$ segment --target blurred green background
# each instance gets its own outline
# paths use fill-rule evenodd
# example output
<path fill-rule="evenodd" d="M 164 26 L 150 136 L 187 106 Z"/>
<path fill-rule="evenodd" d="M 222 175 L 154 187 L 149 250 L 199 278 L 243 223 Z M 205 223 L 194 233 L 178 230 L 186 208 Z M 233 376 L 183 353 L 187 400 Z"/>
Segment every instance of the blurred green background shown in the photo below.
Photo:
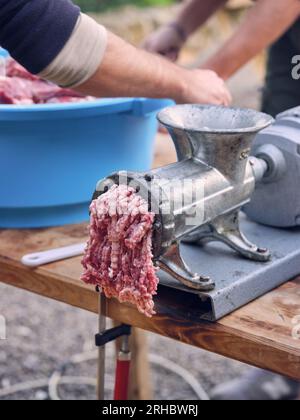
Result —
<path fill-rule="evenodd" d="M 130 4 L 137 6 L 143 7 L 150 6 L 163 6 L 171 4 L 176 2 L 178 0 L 72 0 L 82 8 L 82 10 L 93 12 L 99 12 Z"/>

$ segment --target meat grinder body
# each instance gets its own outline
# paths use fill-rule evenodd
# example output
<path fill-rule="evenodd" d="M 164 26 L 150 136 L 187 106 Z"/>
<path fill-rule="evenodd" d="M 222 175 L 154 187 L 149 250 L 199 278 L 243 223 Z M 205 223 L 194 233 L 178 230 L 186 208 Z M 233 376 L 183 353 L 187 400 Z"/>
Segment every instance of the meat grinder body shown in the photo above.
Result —
<path fill-rule="evenodd" d="M 300 112 L 293 110 L 281 115 L 271 127 L 267 128 L 273 121 L 269 116 L 249 110 L 227 109 L 220 107 L 178 106 L 160 112 L 159 119 L 168 129 L 176 147 L 178 158 L 178 163 L 144 173 L 118 173 L 98 183 L 96 197 L 114 183 L 126 182 L 135 187 L 149 202 L 149 206 L 156 214 L 153 238 L 153 250 L 156 263 L 162 268 L 160 275 L 161 284 L 200 296 L 199 303 L 199 317 L 211 320 L 216 320 L 258 297 L 300 273 L 300 231 L 296 226 L 300 224 L 300 194 L 297 195 L 297 178 L 300 174 Z M 241 213 L 241 209 L 245 210 L 251 220 Z M 277 229 L 286 226 L 294 229 Z"/>

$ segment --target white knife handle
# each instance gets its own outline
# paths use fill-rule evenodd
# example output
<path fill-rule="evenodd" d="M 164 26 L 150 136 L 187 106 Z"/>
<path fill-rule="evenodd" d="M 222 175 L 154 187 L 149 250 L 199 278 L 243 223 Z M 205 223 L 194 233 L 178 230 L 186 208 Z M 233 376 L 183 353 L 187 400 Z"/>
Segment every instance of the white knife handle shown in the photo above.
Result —
<path fill-rule="evenodd" d="M 30 254 L 23 256 L 21 260 L 22 264 L 31 267 L 36 267 L 50 263 L 82 255 L 84 252 L 86 245 L 85 243 L 78 244 L 69 246 L 36 253 Z"/>

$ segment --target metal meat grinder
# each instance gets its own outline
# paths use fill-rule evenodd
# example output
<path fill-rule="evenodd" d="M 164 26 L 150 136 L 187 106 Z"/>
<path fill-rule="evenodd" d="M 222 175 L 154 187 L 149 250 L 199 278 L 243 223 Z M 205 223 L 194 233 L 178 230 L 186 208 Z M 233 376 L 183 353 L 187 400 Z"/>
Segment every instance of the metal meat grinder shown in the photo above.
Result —
<path fill-rule="evenodd" d="M 300 178 L 300 108 L 294 109 L 278 116 L 275 122 L 270 116 L 251 110 L 209 106 L 183 105 L 164 109 L 157 118 L 168 130 L 174 142 L 178 158 L 178 163 L 144 173 L 124 172 L 116 173 L 98 183 L 94 199 L 106 191 L 114 184 L 125 183 L 135 188 L 149 203 L 149 209 L 156 213 L 153 237 L 153 249 L 155 262 L 161 269 L 160 280 L 164 285 L 199 295 L 199 317 L 212 320 L 218 319 L 300 273 L 300 230 L 295 226 L 300 226 L 300 198 L 298 182 Z"/>

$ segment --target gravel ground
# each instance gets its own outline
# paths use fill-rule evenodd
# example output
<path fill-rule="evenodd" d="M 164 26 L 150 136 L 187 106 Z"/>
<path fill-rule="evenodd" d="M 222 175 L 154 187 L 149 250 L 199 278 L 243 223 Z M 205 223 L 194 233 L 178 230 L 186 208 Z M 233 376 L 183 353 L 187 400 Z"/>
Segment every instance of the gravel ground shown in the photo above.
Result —
<path fill-rule="evenodd" d="M 97 328 L 97 317 L 90 313 L 19 290 L 0 284 L 0 314 L 6 318 L 7 332 L 7 339 L 0 342 L 0 393 L 16 385 L 30 381 L 40 380 L 44 382 L 36 389 L 13 393 L 0 399 L 23 400 L 37 400 L 49 399 L 47 382 L 55 370 L 78 353 L 94 351 L 93 338 Z M 244 365 L 226 359 L 149 333 L 150 353 L 162 356 L 174 362 L 179 366 L 183 367 L 199 381 L 207 392 L 216 384 L 234 377 L 246 370 Z M 175 374 L 162 367 L 152 365 L 152 373 L 155 392 L 155 399 L 193 399 L 198 398 L 189 385 Z M 97 361 L 93 360 L 70 366 L 65 371 L 65 376 L 80 377 L 88 377 L 90 384 L 86 385 L 69 384 L 60 386 L 59 391 L 62 399 L 80 399 L 89 400 L 94 399 L 95 392 L 94 381 Z M 107 397 L 111 397 L 111 389 L 113 383 L 114 361 L 114 348 L 110 345 L 108 349 L 107 383 L 108 387 Z"/>

